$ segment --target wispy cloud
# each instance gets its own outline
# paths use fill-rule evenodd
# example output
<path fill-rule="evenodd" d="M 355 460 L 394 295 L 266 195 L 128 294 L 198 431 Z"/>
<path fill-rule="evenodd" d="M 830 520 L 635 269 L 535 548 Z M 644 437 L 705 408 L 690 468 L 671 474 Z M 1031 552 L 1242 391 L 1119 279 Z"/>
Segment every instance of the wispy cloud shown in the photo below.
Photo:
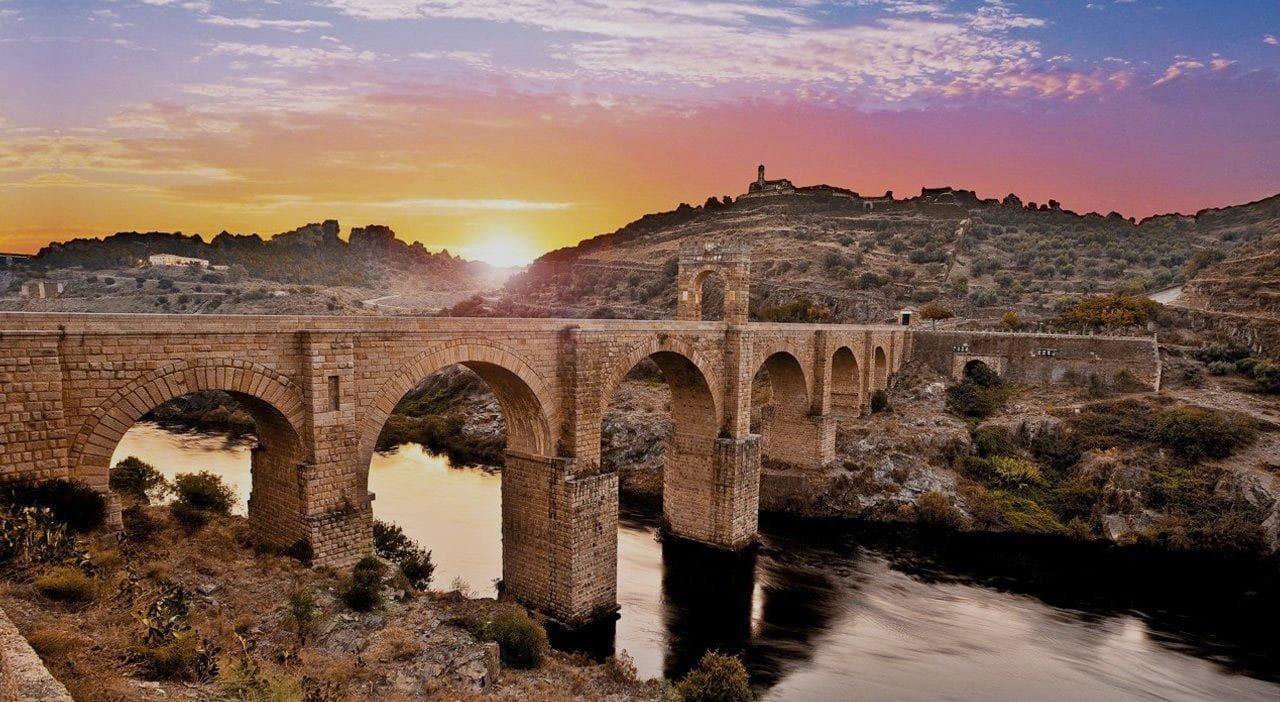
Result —
<path fill-rule="evenodd" d="M 210 15 L 200 19 L 200 23 L 219 26 L 252 29 L 278 29 L 291 32 L 298 33 L 313 29 L 326 28 L 333 26 L 331 22 L 322 20 L 267 19 L 252 17 L 228 17 L 220 15 Z"/>

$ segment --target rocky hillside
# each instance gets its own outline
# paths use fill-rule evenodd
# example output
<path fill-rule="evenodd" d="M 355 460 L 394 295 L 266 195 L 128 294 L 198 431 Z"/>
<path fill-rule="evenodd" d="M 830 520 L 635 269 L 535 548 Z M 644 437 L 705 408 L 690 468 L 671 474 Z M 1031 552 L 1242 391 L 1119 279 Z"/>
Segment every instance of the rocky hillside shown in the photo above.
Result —
<path fill-rule="evenodd" d="M 235 235 L 223 232 L 207 242 L 197 235 L 159 232 L 124 232 L 101 239 L 78 239 L 49 245 L 29 264 L 0 278 L 0 309 L 25 311 L 233 313 L 244 314 L 331 314 L 406 313 L 429 314 L 503 282 L 510 271 L 455 257 L 446 251 L 430 253 L 419 242 L 405 243 L 388 227 L 376 225 L 351 229 L 346 240 L 339 238 L 339 223 L 329 220 L 264 239 L 255 234 Z M 64 292 L 56 298 L 42 299 L 19 295 L 23 282 L 38 279 L 64 285 Z M 169 254 L 208 261 L 210 270 L 186 265 L 149 265 L 150 255 Z"/>
<path fill-rule="evenodd" d="M 1186 305 L 1208 310 L 1266 317 L 1280 322 L 1280 229 L 1276 229 L 1269 236 L 1235 250 L 1223 260 L 1207 265 L 1188 281 L 1179 302 Z"/>
<path fill-rule="evenodd" d="M 838 188 L 818 186 L 770 194 L 714 199 L 697 208 L 683 203 L 674 211 L 648 215 L 617 230 L 544 255 L 524 274 L 511 279 L 501 299 L 467 301 L 456 313 L 519 316 L 659 317 L 672 315 L 677 251 L 684 241 L 748 241 L 753 245 L 752 309 L 754 318 L 788 320 L 798 315 L 842 321 L 879 321 L 904 305 L 938 302 L 963 317 L 993 317 L 1013 308 L 1028 318 L 1048 315 L 1066 301 L 1100 291 L 1151 292 L 1182 282 L 1195 256 L 1217 258 L 1280 230 L 1280 196 L 1249 204 L 1182 215 L 1164 215 L 1137 222 L 1115 213 L 1080 215 L 1060 208 L 1057 203 L 1024 203 L 1012 194 L 1002 200 L 980 199 L 970 191 L 947 188 L 927 189 L 914 198 L 866 197 Z M 794 306 L 805 299 L 815 305 Z"/>

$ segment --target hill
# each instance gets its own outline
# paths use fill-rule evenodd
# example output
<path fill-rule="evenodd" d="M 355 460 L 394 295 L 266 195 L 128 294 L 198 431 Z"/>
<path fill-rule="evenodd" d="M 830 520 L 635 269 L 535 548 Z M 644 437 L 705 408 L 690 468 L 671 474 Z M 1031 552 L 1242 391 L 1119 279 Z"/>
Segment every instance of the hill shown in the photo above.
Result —
<path fill-rule="evenodd" d="M 763 177 L 739 198 L 709 198 L 701 207 L 682 204 L 673 211 L 647 215 L 615 231 L 542 256 L 524 274 L 512 277 L 499 300 L 467 300 L 455 313 L 511 316 L 622 317 L 654 318 L 673 314 L 676 253 L 684 240 L 747 241 L 753 246 L 752 318 L 787 320 L 806 310 L 828 313 L 830 321 L 880 321 L 903 306 L 937 302 L 966 317 L 996 317 L 1013 308 L 1028 318 L 1049 315 L 1073 299 L 1099 292 L 1147 293 L 1180 283 L 1204 257 L 1217 258 L 1280 230 L 1280 195 L 1245 205 L 1152 217 L 1137 223 L 1116 213 L 1082 215 L 1060 208 L 1056 202 L 1025 204 L 1013 194 L 1001 200 L 979 198 L 970 190 L 925 187 L 919 196 L 898 200 L 892 193 L 871 197 L 833 186 L 794 187 L 787 181 L 763 181 Z M 706 298 L 714 308 L 717 292 L 708 289 Z"/>
<path fill-rule="evenodd" d="M 170 254 L 207 260 L 213 265 L 237 266 L 252 277 L 297 284 L 363 286 L 375 283 L 389 271 L 401 270 L 430 276 L 441 284 L 467 284 L 489 272 L 489 266 L 452 256 L 448 251 L 434 253 L 426 250 L 419 242 L 409 243 L 397 238 L 391 229 L 381 225 L 353 228 L 346 242 L 339 238 L 339 222 L 328 219 L 322 223 L 314 223 L 265 239 L 257 234 L 237 235 L 223 231 L 207 243 L 198 235 L 185 235 L 180 232 L 122 232 L 100 239 L 77 239 L 48 245 L 37 254 L 31 265 L 39 270 L 78 267 L 93 270 L 130 267 L 145 263 L 149 255 Z"/>

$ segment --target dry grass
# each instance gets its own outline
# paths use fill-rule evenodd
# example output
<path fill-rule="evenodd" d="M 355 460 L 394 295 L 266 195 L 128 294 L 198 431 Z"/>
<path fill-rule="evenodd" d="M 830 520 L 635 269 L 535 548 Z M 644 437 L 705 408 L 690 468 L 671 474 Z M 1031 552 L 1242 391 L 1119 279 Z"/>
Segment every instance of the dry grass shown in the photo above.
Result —
<path fill-rule="evenodd" d="M 188 595 L 192 633 L 219 647 L 219 678 L 203 684 L 161 681 L 161 690 L 168 699 L 225 699 L 233 688 L 240 699 L 293 699 L 304 680 L 309 700 L 510 699 L 514 700 L 600 698 L 606 689 L 620 700 L 657 697 L 652 687 L 615 680 L 603 665 L 580 665 L 556 653 L 536 672 L 505 670 L 482 691 L 473 678 L 456 672 L 462 663 L 482 658 L 482 645 L 460 628 L 444 624 L 463 612 L 491 612 L 498 603 L 449 595 L 431 595 L 389 602 L 377 615 L 352 616 L 338 598 L 340 576 L 327 569 L 309 569 L 291 558 L 258 551 L 248 545 L 242 517 L 217 517 L 190 537 L 167 517 L 167 507 L 148 507 L 159 526 L 149 541 L 117 543 L 113 536 L 100 535 L 90 547 L 95 566 L 95 600 L 72 607 L 47 600 L 32 583 L 0 577 L 0 604 L 76 699 L 109 702 L 159 697 L 160 691 L 143 692 L 133 681 L 145 679 L 152 656 L 139 655 L 144 626 L 135 618 L 166 588 L 180 585 Z M 289 593 L 305 588 L 316 594 L 317 631 L 300 646 L 289 615 Z"/>

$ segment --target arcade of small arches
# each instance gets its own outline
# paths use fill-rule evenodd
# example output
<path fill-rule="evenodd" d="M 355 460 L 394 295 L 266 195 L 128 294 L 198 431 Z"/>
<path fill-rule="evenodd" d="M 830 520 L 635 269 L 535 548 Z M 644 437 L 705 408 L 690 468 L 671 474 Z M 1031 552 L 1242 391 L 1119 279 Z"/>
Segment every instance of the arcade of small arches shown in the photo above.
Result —
<path fill-rule="evenodd" d="M 107 492 L 109 461 L 123 434 L 153 408 L 194 391 L 219 390 L 231 393 L 256 420 L 259 443 L 251 455 L 250 531 L 264 544 L 286 548 L 305 542 L 318 564 L 346 567 L 370 551 L 372 515 L 367 473 L 378 435 L 399 400 L 423 378 L 459 363 L 480 376 L 496 396 L 506 422 L 507 442 L 502 482 L 503 592 L 567 624 L 587 622 L 616 610 L 618 476 L 601 468 L 601 425 L 610 399 L 631 370 L 647 360 L 658 366 L 671 392 L 672 427 L 663 472 L 663 520 L 671 535 L 731 551 L 749 546 L 756 537 L 761 457 L 820 474 L 834 458 L 835 427 L 867 413 L 870 397 L 910 355 L 911 332 L 899 326 L 760 324 L 746 322 L 748 260 L 742 250 L 705 248 L 681 257 L 679 319 L 666 321 L 265 317 L 150 315 L 0 315 L 5 343 L 0 368 L 9 407 L 23 407 L 19 424 L 0 422 L 5 440 L 0 476 L 73 477 Z M 702 322 L 691 291 L 710 268 L 726 277 L 725 322 Z M 753 413 L 752 385 L 766 377 L 768 404 Z"/>

